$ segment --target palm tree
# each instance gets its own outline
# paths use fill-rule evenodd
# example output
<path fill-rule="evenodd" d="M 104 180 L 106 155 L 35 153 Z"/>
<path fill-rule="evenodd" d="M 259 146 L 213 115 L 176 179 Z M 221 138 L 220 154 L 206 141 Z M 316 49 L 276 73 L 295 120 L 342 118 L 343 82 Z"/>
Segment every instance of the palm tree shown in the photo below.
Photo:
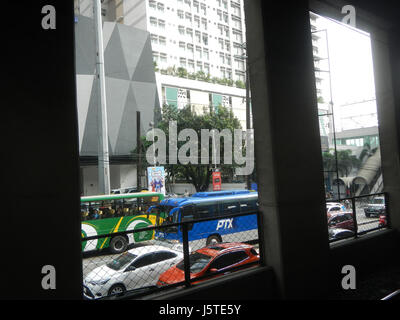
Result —
<path fill-rule="evenodd" d="M 349 176 L 349 175 L 353 169 L 358 168 L 359 168 L 361 163 L 360 159 L 353 155 L 351 150 L 342 150 L 337 152 L 338 170 L 341 176 L 345 176 L 345 177 Z"/>

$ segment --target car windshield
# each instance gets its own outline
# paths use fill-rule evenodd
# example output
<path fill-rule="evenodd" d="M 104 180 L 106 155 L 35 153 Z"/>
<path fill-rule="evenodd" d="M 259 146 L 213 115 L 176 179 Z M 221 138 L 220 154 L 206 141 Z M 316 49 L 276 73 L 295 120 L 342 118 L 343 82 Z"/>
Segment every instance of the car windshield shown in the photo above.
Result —
<path fill-rule="evenodd" d="M 207 255 L 196 252 L 190 254 L 189 259 L 190 269 L 190 273 L 196 273 L 201 271 L 209 262 L 212 258 L 212 256 Z M 184 270 L 184 260 L 181 261 L 181 262 L 177 264 L 177 268 L 181 270 Z"/>
<path fill-rule="evenodd" d="M 375 204 L 384 204 L 384 199 L 382 198 L 376 198 L 374 199 L 373 199 L 372 203 Z"/>
<path fill-rule="evenodd" d="M 125 267 L 128 264 L 134 259 L 138 256 L 128 252 L 125 252 L 116 258 L 112 260 L 108 263 L 106 264 L 107 266 L 108 267 L 114 270 L 118 271 Z"/>

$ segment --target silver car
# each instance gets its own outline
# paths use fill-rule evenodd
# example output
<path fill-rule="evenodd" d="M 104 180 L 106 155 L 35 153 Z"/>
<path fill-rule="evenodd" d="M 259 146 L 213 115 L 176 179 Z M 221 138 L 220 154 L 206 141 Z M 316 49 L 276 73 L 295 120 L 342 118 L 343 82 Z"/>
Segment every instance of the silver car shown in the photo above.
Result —
<path fill-rule="evenodd" d="M 83 285 L 84 289 L 84 294 L 86 298 L 95 299 L 126 292 L 127 291 L 147 287 L 155 286 L 161 273 L 162 273 L 183 259 L 183 253 L 163 246 L 153 245 L 149 245 L 132 249 L 118 256 L 107 263 L 93 270 L 85 277 Z"/>

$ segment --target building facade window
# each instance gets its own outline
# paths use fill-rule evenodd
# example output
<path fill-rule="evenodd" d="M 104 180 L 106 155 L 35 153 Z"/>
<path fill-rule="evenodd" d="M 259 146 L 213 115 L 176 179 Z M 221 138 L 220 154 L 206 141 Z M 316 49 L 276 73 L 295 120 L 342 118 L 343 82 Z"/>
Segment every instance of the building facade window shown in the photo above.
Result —
<path fill-rule="evenodd" d="M 233 30 L 232 33 L 234 41 L 236 41 L 240 43 L 244 42 L 243 41 L 242 34 L 242 32 L 238 30 Z"/>
<path fill-rule="evenodd" d="M 150 17 L 150 25 L 154 27 L 157 27 L 157 18 L 154 17 Z"/>
<path fill-rule="evenodd" d="M 158 27 L 162 29 L 165 29 L 165 20 L 163 20 L 159 19 L 158 22 Z"/>
<path fill-rule="evenodd" d="M 162 36 L 159 36 L 159 44 L 165 46 L 166 44 L 166 37 Z"/>
<path fill-rule="evenodd" d="M 193 73 L 194 71 L 194 60 L 188 60 L 188 72 L 189 72 Z"/>
<path fill-rule="evenodd" d="M 219 45 L 219 49 L 222 50 L 224 50 L 224 40 L 220 38 L 218 40 Z"/>
<path fill-rule="evenodd" d="M 235 72 L 236 80 L 242 81 L 244 84 L 245 80 L 245 73 L 241 71 L 237 71 L 237 69 Z"/>
<path fill-rule="evenodd" d="M 201 12 L 203 15 L 207 15 L 206 5 L 202 3 L 201 6 Z"/>
<path fill-rule="evenodd" d="M 203 48 L 203 55 L 204 59 L 209 60 L 209 50 L 205 48 Z"/>
<path fill-rule="evenodd" d="M 207 30 L 207 19 L 203 18 L 202 17 L 201 22 L 202 28 L 205 30 Z"/>
<path fill-rule="evenodd" d="M 180 67 L 186 68 L 187 67 L 186 58 L 180 58 L 179 62 L 180 60 Z"/>
<path fill-rule="evenodd" d="M 207 33 L 203 33 L 202 36 L 203 43 L 204 45 L 208 45 L 208 34 Z"/>
<path fill-rule="evenodd" d="M 164 4 L 160 3 L 157 3 L 157 8 L 160 12 L 164 12 L 165 8 L 164 10 Z"/>
<path fill-rule="evenodd" d="M 195 34 L 195 40 L 197 43 L 201 43 L 201 33 L 198 31 L 196 31 Z"/>
<path fill-rule="evenodd" d="M 160 62 L 163 63 L 167 63 L 167 54 L 165 53 L 160 53 Z"/>
<path fill-rule="evenodd" d="M 204 70 L 205 74 L 210 74 L 210 65 L 208 63 L 204 63 Z"/>
<path fill-rule="evenodd" d="M 157 4 L 156 1 L 150 0 L 149 3 L 149 7 L 152 9 L 156 9 Z"/>
<path fill-rule="evenodd" d="M 193 37 L 193 29 L 189 28 L 187 28 L 186 31 L 186 36 L 190 38 L 192 41 Z"/>
<path fill-rule="evenodd" d="M 195 54 L 196 59 L 202 59 L 202 48 L 197 46 L 196 49 L 196 56 Z"/>
<path fill-rule="evenodd" d="M 193 8 L 195 13 L 199 13 L 199 2 L 197 1 L 193 1 Z"/>
<path fill-rule="evenodd" d="M 235 59 L 235 63 L 234 67 L 240 71 L 244 71 L 245 69 L 244 60 L 240 59 Z"/>
<path fill-rule="evenodd" d="M 151 43 L 154 44 L 158 44 L 158 36 L 154 34 L 151 34 Z"/>
<path fill-rule="evenodd" d="M 241 20 L 240 18 L 233 15 L 230 17 L 232 17 L 233 27 L 239 30 L 242 30 L 242 25 Z"/>
<path fill-rule="evenodd" d="M 198 28 L 200 28 L 200 17 L 196 16 L 194 16 L 194 25 Z"/>

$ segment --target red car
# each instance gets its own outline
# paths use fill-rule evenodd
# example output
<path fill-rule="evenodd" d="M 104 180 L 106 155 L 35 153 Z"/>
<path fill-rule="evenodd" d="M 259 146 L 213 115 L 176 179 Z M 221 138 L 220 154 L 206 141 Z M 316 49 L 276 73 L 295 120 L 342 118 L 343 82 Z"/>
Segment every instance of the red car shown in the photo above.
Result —
<path fill-rule="evenodd" d="M 228 270 L 230 268 L 240 266 L 259 261 L 259 255 L 254 248 L 250 245 L 242 243 L 217 243 L 197 250 L 189 255 L 190 267 L 190 278 L 193 279 L 211 274 L 218 271 Z M 162 286 L 182 282 L 185 280 L 184 267 L 184 259 L 176 265 L 172 267 L 160 275 L 157 286 Z M 203 281 L 200 280 L 194 283 Z"/>
<path fill-rule="evenodd" d="M 353 214 L 350 212 L 339 212 L 341 213 L 332 214 L 328 219 L 328 227 L 331 228 L 333 227 L 336 228 L 346 229 L 354 231 L 355 230 L 354 225 Z"/>
<path fill-rule="evenodd" d="M 385 227 L 387 224 L 387 219 L 385 214 L 383 214 L 379 216 L 379 221 L 378 226 L 381 227 Z"/>

